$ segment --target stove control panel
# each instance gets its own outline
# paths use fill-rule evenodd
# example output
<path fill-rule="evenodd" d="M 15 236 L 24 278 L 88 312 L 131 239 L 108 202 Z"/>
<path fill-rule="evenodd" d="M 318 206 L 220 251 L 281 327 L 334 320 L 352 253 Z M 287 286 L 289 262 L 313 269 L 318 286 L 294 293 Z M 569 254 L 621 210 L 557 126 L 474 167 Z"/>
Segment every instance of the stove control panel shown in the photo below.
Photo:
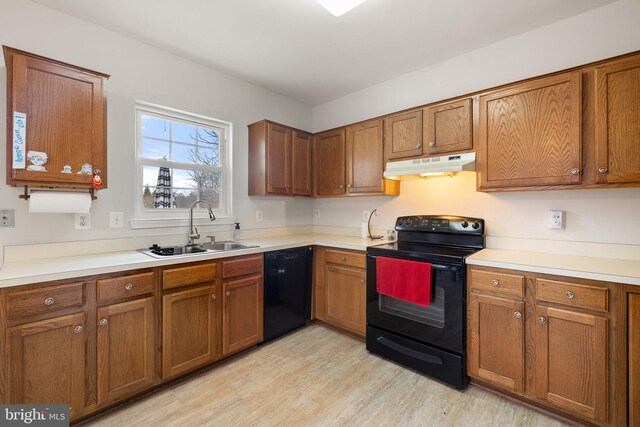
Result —
<path fill-rule="evenodd" d="M 416 216 L 407 216 L 397 218 L 395 227 L 396 231 L 411 232 L 451 233 L 460 234 L 467 234 L 484 235 L 484 219 L 475 218 L 452 216 L 420 215 Z"/>

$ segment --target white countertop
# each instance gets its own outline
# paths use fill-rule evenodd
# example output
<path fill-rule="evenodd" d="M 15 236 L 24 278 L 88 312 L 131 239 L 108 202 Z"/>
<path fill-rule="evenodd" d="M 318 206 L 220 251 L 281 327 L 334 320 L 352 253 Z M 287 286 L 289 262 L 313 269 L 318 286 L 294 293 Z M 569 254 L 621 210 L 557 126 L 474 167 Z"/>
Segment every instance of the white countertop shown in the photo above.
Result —
<path fill-rule="evenodd" d="M 365 250 L 368 246 L 386 243 L 386 240 L 378 240 L 362 239 L 358 237 L 323 234 L 299 234 L 242 240 L 243 243 L 260 245 L 256 248 L 201 254 L 179 257 L 169 257 L 158 259 L 136 251 L 128 251 L 53 258 L 24 261 L 5 262 L 0 271 L 0 288 L 86 276 L 138 269 L 232 257 L 309 245 L 316 245 L 357 250 Z"/>
<path fill-rule="evenodd" d="M 498 249 L 483 249 L 467 258 L 467 264 L 491 267 L 510 269 L 539 273 L 565 276 L 603 281 L 634 285 L 640 285 L 640 261 L 588 256 L 583 256 L 549 253 Z"/>

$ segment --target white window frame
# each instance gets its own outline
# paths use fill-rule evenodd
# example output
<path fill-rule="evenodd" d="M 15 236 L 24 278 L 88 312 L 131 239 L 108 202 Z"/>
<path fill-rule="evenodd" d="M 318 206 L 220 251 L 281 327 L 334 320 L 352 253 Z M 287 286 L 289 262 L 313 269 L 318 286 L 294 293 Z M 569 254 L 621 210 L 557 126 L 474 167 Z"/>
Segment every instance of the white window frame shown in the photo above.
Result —
<path fill-rule="evenodd" d="M 142 120 L 142 115 L 149 115 L 205 128 L 220 129 L 222 134 L 220 141 L 220 166 L 212 168 L 222 173 L 222 188 L 219 208 L 213 210 L 217 220 L 211 222 L 208 215 L 208 211 L 199 204 L 194 211 L 194 225 L 229 225 L 235 222 L 232 208 L 233 204 L 232 185 L 232 141 L 233 123 L 153 104 L 137 101 L 135 105 L 135 154 L 136 164 L 134 217 L 130 221 L 131 229 L 148 228 L 183 227 L 188 225 L 188 209 L 145 209 L 143 202 L 143 166 L 168 166 L 174 168 L 193 170 L 211 170 L 212 166 L 203 166 L 158 160 L 142 158 L 142 134 L 141 130 Z"/>

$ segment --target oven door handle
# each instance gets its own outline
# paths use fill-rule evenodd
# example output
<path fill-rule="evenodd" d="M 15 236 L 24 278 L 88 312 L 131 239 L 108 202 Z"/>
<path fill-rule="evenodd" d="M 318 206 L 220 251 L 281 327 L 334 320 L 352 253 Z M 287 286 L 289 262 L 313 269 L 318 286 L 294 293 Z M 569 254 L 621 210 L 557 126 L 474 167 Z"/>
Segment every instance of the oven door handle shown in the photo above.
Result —
<path fill-rule="evenodd" d="M 383 345 L 408 356 L 433 364 L 439 365 L 443 365 L 444 363 L 440 357 L 427 354 L 424 354 L 399 344 L 392 341 L 382 336 L 377 337 L 378 342 Z"/>

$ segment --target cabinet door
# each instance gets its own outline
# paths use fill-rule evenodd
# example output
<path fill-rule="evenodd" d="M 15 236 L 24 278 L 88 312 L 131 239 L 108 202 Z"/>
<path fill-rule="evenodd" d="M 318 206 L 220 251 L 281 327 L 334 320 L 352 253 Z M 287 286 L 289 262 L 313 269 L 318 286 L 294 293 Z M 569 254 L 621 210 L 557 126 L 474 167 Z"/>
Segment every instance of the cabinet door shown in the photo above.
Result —
<path fill-rule="evenodd" d="M 322 133 L 315 136 L 315 161 L 314 168 L 315 178 L 314 183 L 317 195 L 321 196 L 340 195 L 345 194 L 346 188 L 346 157 L 345 134 L 344 128 Z"/>
<path fill-rule="evenodd" d="M 607 421 L 607 410 L 609 398 L 608 387 L 608 345 L 608 319 L 599 316 L 543 306 L 537 306 L 535 325 L 534 390 L 538 397 L 563 410 L 582 417 L 603 421 Z"/>
<path fill-rule="evenodd" d="M 8 184 L 19 185 L 34 183 L 46 183 L 62 185 L 75 185 L 91 189 L 93 174 L 85 175 L 77 173 L 85 163 L 91 164 L 93 169 L 101 169 L 102 189 L 107 187 L 106 150 L 106 77 L 51 60 L 27 55 L 9 50 L 11 63 L 9 97 L 9 115 L 18 112 L 26 114 L 26 141 L 27 151 L 44 152 L 49 157 L 41 170 L 29 170 L 30 163 L 28 159 L 24 169 L 10 169 L 7 174 Z M 7 141 L 12 141 L 11 134 L 14 122 L 9 121 Z M 73 173 L 68 174 L 60 173 L 65 165 L 71 166 Z M 12 144 L 7 144 L 8 160 L 13 159 Z"/>
<path fill-rule="evenodd" d="M 260 275 L 223 283 L 224 300 L 223 329 L 223 354 L 229 354 L 251 346 L 263 340 L 263 276 Z"/>
<path fill-rule="evenodd" d="M 524 377 L 525 358 L 524 343 L 524 302 L 478 294 L 471 292 L 470 297 L 470 309 L 468 360 L 468 370 L 470 376 L 482 379 L 509 390 L 523 391 L 525 386 Z"/>
<path fill-rule="evenodd" d="M 364 337 L 366 331 L 366 288 L 365 281 L 366 275 L 365 271 L 357 269 L 349 268 L 328 264 L 325 269 L 325 317 L 326 321 L 340 327 L 353 332 Z"/>
<path fill-rule="evenodd" d="M 596 151 L 597 183 L 606 183 L 640 182 L 640 55 L 632 58 L 616 61 L 596 69 L 595 73 L 596 83 Z"/>
<path fill-rule="evenodd" d="M 379 193 L 383 193 L 383 173 L 384 169 L 383 142 L 383 121 L 379 119 L 347 127 L 346 131 L 347 147 L 347 161 L 348 173 L 347 186 L 349 194 Z"/>
<path fill-rule="evenodd" d="M 14 327 L 9 330 L 9 382 L 11 403 L 38 404 L 69 404 L 71 408 L 71 418 L 81 414 L 84 407 L 85 361 L 85 313 L 79 313 Z"/>
<path fill-rule="evenodd" d="M 163 379 L 191 370 L 218 358 L 220 354 L 219 342 L 218 297 L 213 287 L 209 285 L 190 290 L 163 295 L 163 314 L 162 349 Z"/>
<path fill-rule="evenodd" d="M 640 425 L 640 294 L 629 294 L 628 299 L 628 355 L 629 371 L 628 375 L 629 381 L 629 396 L 628 401 L 629 417 L 628 426 L 636 426 Z"/>
<path fill-rule="evenodd" d="M 291 162 L 290 157 L 291 145 L 291 130 L 286 127 L 267 122 L 266 164 L 267 192 L 271 194 L 291 194 L 291 185 L 290 168 Z"/>
<path fill-rule="evenodd" d="M 312 137 L 310 134 L 295 130 L 292 133 L 292 186 L 292 195 L 311 196 L 312 192 L 312 152 L 311 145 Z"/>
<path fill-rule="evenodd" d="M 541 186 L 579 184 L 581 180 L 582 150 L 581 129 L 582 100 L 581 93 L 581 73 L 577 71 L 518 84 L 480 96 L 480 140 L 478 146 L 478 160 L 479 190 L 526 186 Z"/>
<path fill-rule="evenodd" d="M 423 144 L 423 135 L 422 110 L 417 110 L 390 116 L 385 118 L 385 137 L 384 141 L 387 161 L 397 159 L 418 156 L 423 154 L 422 142 Z"/>
<path fill-rule="evenodd" d="M 472 98 L 432 106 L 425 109 L 424 126 L 424 137 L 427 142 L 426 152 L 430 155 L 463 151 L 473 149 L 472 114 Z"/>
<path fill-rule="evenodd" d="M 97 375 L 98 401 L 100 405 L 111 403 L 155 384 L 155 340 L 154 297 L 146 298 L 98 308 L 97 347 Z"/>

